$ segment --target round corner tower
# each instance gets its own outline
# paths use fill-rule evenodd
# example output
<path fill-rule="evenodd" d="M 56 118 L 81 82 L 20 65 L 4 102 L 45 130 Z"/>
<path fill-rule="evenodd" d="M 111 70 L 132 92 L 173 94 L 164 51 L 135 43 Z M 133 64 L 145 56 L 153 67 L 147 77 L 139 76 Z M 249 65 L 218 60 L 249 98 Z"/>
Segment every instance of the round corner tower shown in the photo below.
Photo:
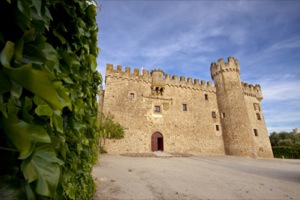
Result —
<path fill-rule="evenodd" d="M 162 70 L 158 69 L 155 69 L 151 71 L 152 81 L 151 88 L 153 96 L 154 94 L 159 95 L 163 95 L 165 84 L 165 74 Z"/>
<path fill-rule="evenodd" d="M 228 64 L 223 59 L 219 59 L 217 65 L 214 61 L 211 65 L 210 69 L 212 78 L 214 81 L 216 89 L 217 100 L 219 111 L 221 115 L 221 121 L 223 132 L 223 136 L 225 151 L 226 155 L 230 155 L 248 157 L 257 157 L 256 149 L 254 143 L 254 138 L 253 138 L 250 120 L 248 115 L 246 103 L 244 97 L 241 83 L 240 78 L 240 69 L 238 61 L 232 57 L 228 57 Z"/>

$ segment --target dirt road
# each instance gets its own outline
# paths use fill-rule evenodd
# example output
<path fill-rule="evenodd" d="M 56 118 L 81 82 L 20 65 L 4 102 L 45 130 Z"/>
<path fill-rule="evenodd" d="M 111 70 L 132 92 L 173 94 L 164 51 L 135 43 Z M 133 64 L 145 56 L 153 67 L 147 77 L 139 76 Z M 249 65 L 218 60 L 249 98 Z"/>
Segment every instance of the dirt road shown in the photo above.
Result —
<path fill-rule="evenodd" d="M 97 191 L 94 200 L 107 199 L 210 199 L 300 199 L 300 160 L 283 160 L 279 159 L 269 160 L 251 159 L 228 156 L 196 156 L 177 158 L 179 157 L 128 157 L 117 155 L 100 155 L 100 164 L 94 167 L 93 174 L 97 184 Z"/>

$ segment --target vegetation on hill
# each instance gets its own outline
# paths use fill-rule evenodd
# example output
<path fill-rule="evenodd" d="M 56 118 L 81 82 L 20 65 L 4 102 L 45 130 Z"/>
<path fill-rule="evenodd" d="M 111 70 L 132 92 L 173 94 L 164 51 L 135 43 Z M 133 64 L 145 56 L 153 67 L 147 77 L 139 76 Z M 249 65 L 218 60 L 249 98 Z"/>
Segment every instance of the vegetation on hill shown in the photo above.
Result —
<path fill-rule="evenodd" d="M 96 97 L 98 86 L 101 82 L 101 76 L 96 70 L 96 59 L 98 52 L 97 43 L 96 5 L 92 0 L 67 0 L 63 1 L 51 0 L 0 0 L 0 7 L 0 161 L 0 199 L 92 199 L 95 190 L 95 186 L 91 174 L 92 166 L 97 160 L 98 144 L 97 101 Z"/>
<path fill-rule="evenodd" d="M 273 151 L 274 157 L 279 158 L 300 158 L 300 135 L 299 133 L 295 134 L 294 132 L 282 132 L 278 133 L 274 132 L 269 136 Z"/>

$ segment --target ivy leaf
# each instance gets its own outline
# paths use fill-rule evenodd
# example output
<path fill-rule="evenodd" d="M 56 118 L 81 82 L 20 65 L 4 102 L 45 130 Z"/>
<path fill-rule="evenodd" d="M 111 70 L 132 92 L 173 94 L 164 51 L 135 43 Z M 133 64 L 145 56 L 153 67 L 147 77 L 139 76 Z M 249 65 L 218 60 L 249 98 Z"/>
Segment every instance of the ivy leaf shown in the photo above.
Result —
<path fill-rule="evenodd" d="M 40 105 L 35 109 L 35 113 L 39 116 L 52 116 L 53 112 L 53 111 L 49 105 Z"/>
<path fill-rule="evenodd" d="M 50 116 L 48 117 L 52 116 L 53 112 L 53 110 L 43 99 L 36 95 L 35 95 L 33 99 L 34 102 L 37 106 L 35 110 L 35 113 L 39 116 Z"/>
<path fill-rule="evenodd" d="M 32 190 L 29 183 L 26 183 L 25 188 L 26 195 L 28 200 L 35 200 L 35 198 L 36 200 L 35 195 Z"/>
<path fill-rule="evenodd" d="M 11 87 L 11 82 L 8 77 L 5 73 L 6 72 L 0 71 L 0 95 L 1 95 L 6 92 L 10 91 Z"/>
<path fill-rule="evenodd" d="M 30 19 L 31 19 L 31 17 L 30 10 L 31 6 L 29 2 L 32 2 L 30 1 L 18 0 L 18 8 L 24 15 Z"/>
<path fill-rule="evenodd" d="M 53 30 L 52 34 L 53 32 L 53 36 L 54 35 L 60 40 L 62 44 L 65 44 L 66 42 L 66 40 L 60 33 L 55 30 Z"/>
<path fill-rule="evenodd" d="M 1 64 L 5 67 L 9 68 L 10 67 L 10 63 L 12 58 L 14 54 L 14 43 L 10 41 L 7 41 L 4 48 L 1 53 L 0 58 Z"/>
<path fill-rule="evenodd" d="M 8 117 L 6 107 L 6 105 L 1 103 L 0 106 L 0 110 L 1 112 L 4 116 L 5 117 L 7 118 Z"/>
<path fill-rule="evenodd" d="M 25 88 L 33 93 L 38 95 L 48 102 L 55 109 L 59 110 L 68 105 L 65 105 L 61 102 L 56 90 L 50 81 L 46 73 L 42 71 L 33 69 L 31 64 L 26 64 L 21 67 L 17 68 L 5 67 L 8 68 L 7 73 L 11 79 L 20 84 Z M 66 98 L 64 102 L 70 102 L 69 98 L 66 95 L 62 98 Z"/>
<path fill-rule="evenodd" d="M 33 0 L 33 4 L 39 16 L 42 16 L 41 11 L 42 1 L 38 0 Z"/>
<path fill-rule="evenodd" d="M 78 61 L 78 57 L 72 52 L 66 51 L 62 51 L 60 52 L 64 60 L 69 67 L 70 68 L 70 72 L 76 74 L 78 73 L 80 66 L 80 62 Z"/>
<path fill-rule="evenodd" d="M 23 161 L 21 165 L 21 169 L 25 177 L 29 183 L 33 182 L 33 181 L 37 180 L 36 191 L 38 194 L 50 197 L 54 196 L 59 179 L 60 175 L 60 169 L 59 165 L 63 165 L 63 162 L 57 158 L 55 153 L 51 145 L 43 145 L 36 148 L 35 151 L 31 157 Z"/>
<path fill-rule="evenodd" d="M 44 64 L 45 60 L 45 57 L 43 53 L 37 46 L 30 44 L 24 46 L 24 54 L 22 60 L 23 63 L 35 63 L 39 65 L 40 65 Z"/>
<path fill-rule="evenodd" d="M 7 118 L 2 118 L 0 122 L 1 126 L 2 126 L 5 133 L 18 150 L 20 152 L 19 159 L 24 159 L 30 156 L 33 151 L 35 143 L 37 142 L 50 143 L 51 141 L 49 136 L 42 126 L 40 126 L 33 124 L 26 123 L 25 121 L 18 119 L 16 115 L 10 114 L 9 113 Z"/>
<path fill-rule="evenodd" d="M 44 48 L 43 51 L 44 54 L 46 59 L 45 65 L 47 69 L 51 72 L 55 69 L 58 70 L 59 68 L 59 64 L 57 52 L 55 50 L 50 44 L 46 43 Z"/>
<path fill-rule="evenodd" d="M 23 38 L 19 39 L 15 44 L 15 58 L 16 60 L 20 60 L 22 58 L 23 54 L 24 41 Z"/>
<path fill-rule="evenodd" d="M 61 116 L 61 112 L 56 110 L 56 112 L 55 110 L 52 116 L 54 126 L 56 130 L 57 131 L 61 133 L 63 133 L 63 118 Z"/>
<path fill-rule="evenodd" d="M 33 119 L 33 116 L 29 114 L 29 112 L 32 108 L 32 102 L 30 98 L 26 97 L 25 96 L 25 100 L 22 105 L 22 119 L 26 121 L 27 123 L 31 123 Z"/>
<path fill-rule="evenodd" d="M 91 54 L 90 55 L 89 53 L 88 58 L 90 65 L 90 67 L 92 71 L 95 71 L 97 66 L 96 57 Z"/>
<path fill-rule="evenodd" d="M 11 81 L 12 85 L 11 89 L 10 93 L 11 91 L 11 96 L 17 99 L 19 99 L 21 95 L 22 91 L 22 86 L 18 84 L 13 81 Z"/>

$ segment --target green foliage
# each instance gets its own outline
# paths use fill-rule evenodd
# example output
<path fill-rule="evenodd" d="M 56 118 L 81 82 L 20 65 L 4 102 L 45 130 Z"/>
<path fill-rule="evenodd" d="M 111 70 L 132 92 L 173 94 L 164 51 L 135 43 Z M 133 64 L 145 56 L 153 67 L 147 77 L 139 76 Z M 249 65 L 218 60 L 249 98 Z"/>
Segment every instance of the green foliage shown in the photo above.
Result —
<path fill-rule="evenodd" d="M 96 44 L 97 40 L 96 7 L 92 0 L 68 0 L 64 1 L 48 0 L 2 0 L 0 4 L 0 161 L 0 197 L 18 199 L 22 197 L 29 199 L 92 199 L 95 189 L 95 185 L 91 176 L 92 165 L 97 161 L 97 143 L 99 136 L 97 118 L 97 101 L 96 97 L 98 86 L 102 82 L 100 74 L 96 71 L 96 59 L 98 52 Z"/>
<path fill-rule="evenodd" d="M 107 153 L 105 149 L 105 145 L 106 139 L 119 139 L 124 138 L 124 134 L 125 128 L 119 123 L 114 120 L 114 116 L 111 114 L 106 115 L 103 113 L 98 113 L 99 124 L 99 128 L 100 138 L 99 143 L 100 153 Z"/>
<path fill-rule="evenodd" d="M 283 146 L 274 146 L 273 148 L 272 146 L 273 153 L 275 158 L 285 158 L 296 159 L 300 159 L 300 147 Z"/>
<path fill-rule="evenodd" d="M 125 128 L 120 124 L 114 120 L 114 116 L 111 114 L 106 115 L 102 113 L 99 113 L 99 123 L 100 137 L 104 137 L 109 139 L 113 138 L 115 139 L 119 139 L 124 138 L 124 132 Z"/>
<path fill-rule="evenodd" d="M 294 134 L 293 132 L 287 133 L 289 132 L 282 132 L 278 133 L 274 132 L 269 136 L 272 147 L 273 153 L 275 158 L 286 158 L 299 159 L 300 157 L 300 135 L 298 134 Z"/>
<path fill-rule="evenodd" d="M 299 134 L 295 134 L 292 132 L 288 133 L 286 132 L 282 132 L 278 133 L 274 132 L 269 136 L 270 140 L 272 146 L 290 146 L 294 147 L 299 146 L 300 148 L 300 136 Z"/>

